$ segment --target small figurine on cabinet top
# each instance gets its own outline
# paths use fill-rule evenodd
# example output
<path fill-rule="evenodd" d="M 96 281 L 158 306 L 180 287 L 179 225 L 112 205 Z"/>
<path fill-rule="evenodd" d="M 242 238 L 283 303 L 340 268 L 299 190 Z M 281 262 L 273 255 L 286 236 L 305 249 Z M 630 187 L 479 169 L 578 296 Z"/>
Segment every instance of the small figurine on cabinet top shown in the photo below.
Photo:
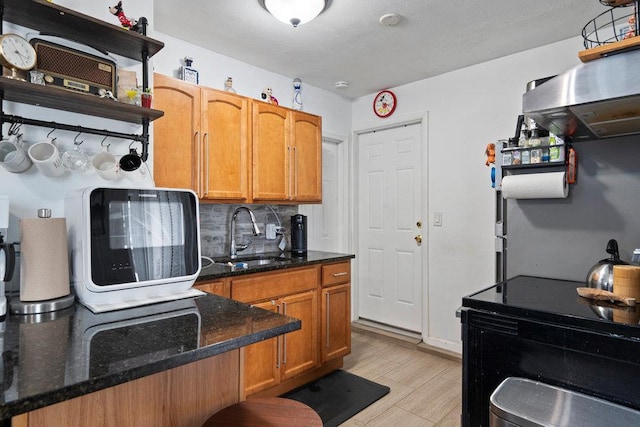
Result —
<path fill-rule="evenodd" d="M 301 86 L 302 82 L 300 78 L 295 78 L 293 81 L 294 91 L 294 95 L 293 99 L 292 108 L 296 110 L 301 110 L 303 109 L 301 93 Z"/>
<path fill-rule="evenodd" d="M 232 83 L 233 83 L 232 77 L 227 77 L 227 78 L 224 85 L 224 90 L 232 93 L 236 93 L 236 90 L 232 87 Z"/>
<path fill-rule="evenodd" d="M 199 83 L 199 72 L 195 69 L 191 67 L 194 58 L 188 57 L 184 57 L 185 65 L 180 68 L 180 79 L 189 82 L 197 84 Z"/>
<path fill-rule="evenodd" d="M 278 100 L 273 96 L 273 92 L 271 87 L 267 86 L 262 90 L 261 97 L 261 99 L 266 102 L 278 105 Z"/>
<path fill-rule="evenodd" d="M 115 6 L 109 7 L 109 12 L 118 18 L 123 28 L 129 29 L 133 31 L 140 32 L 141 28 L 138 20 L 133 19 L 133 20 L 129 19 L 124 13 L 122 5 L 122 1 L 119 1 Z"/>

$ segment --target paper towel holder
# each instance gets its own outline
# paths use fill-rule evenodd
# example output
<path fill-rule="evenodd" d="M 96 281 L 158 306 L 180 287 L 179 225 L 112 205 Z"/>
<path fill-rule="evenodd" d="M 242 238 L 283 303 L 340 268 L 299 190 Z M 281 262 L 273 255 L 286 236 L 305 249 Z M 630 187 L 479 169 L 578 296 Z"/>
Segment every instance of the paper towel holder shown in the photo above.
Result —
<path fill-rule="evenodd" d="M 30 315 L 40 315 L 57 311 L 70 307 L 75 303 L 75 295 L 72 293 L 58 297 L 48 299 L 36 300 L 30 299 L 24 302 L 21 298 L 23 289 L 21 281 L 21 286 L 20 295 L 16 297 L 11 297 L 9 304 L 11 314 Z M 37 210 L 38 219 L 47 220 L 51 220 L 51 210 L 47 208 L 43 208 Z M 66 240 L 65 238 L 63 252 L 67 252 L 66 247 Z M 66 227 L 63 220 L 62 225 L 65 231 L 66 237 Z M 21 247 L 25 242 L 21 241 Z M 67 255 L 60 255 L 65 258 Z M 24 262 L 23 258 L 20 262 Z"/>

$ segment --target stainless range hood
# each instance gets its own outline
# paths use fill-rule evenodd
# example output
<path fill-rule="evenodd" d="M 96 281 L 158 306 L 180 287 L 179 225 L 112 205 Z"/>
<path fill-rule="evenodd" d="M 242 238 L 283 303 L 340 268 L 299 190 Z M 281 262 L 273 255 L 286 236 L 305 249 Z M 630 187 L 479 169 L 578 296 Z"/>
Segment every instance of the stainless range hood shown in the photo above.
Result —
<path fill-rule="evenodd" d="M 576 140 L 596 139 L 636 134 L 640 133 L 640 73 L 638 69 L 640 62 L 640 50 L 634 50 L 605 57 L 584 63 L 541 84 L 523 95 L 523 114 L 534 121 L 540 126 L 556 134 Z"/>

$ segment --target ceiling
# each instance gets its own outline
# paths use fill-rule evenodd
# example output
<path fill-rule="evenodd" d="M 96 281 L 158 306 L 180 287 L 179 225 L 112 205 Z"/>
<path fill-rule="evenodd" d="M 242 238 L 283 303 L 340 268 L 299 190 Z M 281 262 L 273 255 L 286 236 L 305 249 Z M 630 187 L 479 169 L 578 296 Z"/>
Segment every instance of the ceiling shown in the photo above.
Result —
<path fill-rule="evenodd" d="M 255 0 L 191 0 L 177 3 L 173 0 L 155 0 L 153 23 L 155 30 L 233 58 L 282 75 L 301 78 L 305 83 L 352 98 L 423 79 L 518 52 L 581 35 L 582 27 L 608 8 L 594 0 L 332 0 L 329 7 L 314 20 L 295 28 L 277 21 Z M 396 26 L 381 26 L 378 18 L 389 13 L 401 14 L 403 18 Z M 336 81 L 348 81 L 347 89 L 335 89 Z"/>

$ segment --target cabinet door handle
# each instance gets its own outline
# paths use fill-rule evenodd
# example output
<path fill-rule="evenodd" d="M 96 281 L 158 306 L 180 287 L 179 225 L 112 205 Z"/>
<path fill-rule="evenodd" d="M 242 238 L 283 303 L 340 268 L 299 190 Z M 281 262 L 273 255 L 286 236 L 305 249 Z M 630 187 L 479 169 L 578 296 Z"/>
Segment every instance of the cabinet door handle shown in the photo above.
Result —
<path fill-rule="evenodd" d="M 294 165 L 294 172 L 292 178 L 295 181 L 293 182 L 294 188 L 294 195 L 293 193 L 294 198 L 297 198 L 298 194 L 298 188 L 297 169 L 297 165 L 298 167 L 297 160 L 297 149 L 294 145 L 293 149 Z"/>
<path fill-rule="evenodd" d="M 281 363 L 280 364 L 282 355 L 281 350 L 281 344 L 280 342 L 281 338 L 279 335 L 276 339 L 277 351 L 276 368 L 280 369 Z M 280 312 L 280 307 L 275 300 L 271 300 L 271 304 L 277 306 L 276 312 L 279 314 Z"/>
<path fill-rule="evenodd" d="M 282 339 L 283 339 L 283 343 L 282 362 L 283 365 L 286 365 L 287 349 L 287 337 L 285 334 Z M 283 315 L 286 315 L 286 302 L 282 302 L 283 311 L 282 312 Z"/>
<path fill-rule="evenodd" d="M 196 151 L 196 179 L 195 190 L 198 196 L 202 197 L 202 183 L 201 160 L 202 154 L 201 152 L 202 148 L 199 139 L 199 131 L 196 131 L 194 135 L 194 140 Z"/>
<path fill-rule="evenodd" d="M 345 272 L 339 272 L 337 273 L 332 273 L 333 277 L 338 277 L 345 276 L 349 273 Z"/>
<path fill-rule="evenodd" d="M 206 172 L 205 193 L 205 195 L 208 195 L 209 191 L 209 140 L 208 133 L 204 133 L 205 149 L 205 154 Z"/>
<path fill-rule="evenodd" d="M 289 159 L 288 176 L 286 177 L 288 182 L 287 183 L 288 187 L 287 192 L 287 199 L 291 199 L 292 197 L 292 171 L 293 167 L 292 158 L 292 148 L 289 146 L 287 146 L 288 155 Z"/>
<path fill-rule="evenodd" d="M 330 346 L 330 311 L 331 313 L 330 306 L 330 293 L 327 292 L 326 295 L 326 314 L 325 312 L 326 318 L 326 343 L 325 345 L 328 349 Z"/>

